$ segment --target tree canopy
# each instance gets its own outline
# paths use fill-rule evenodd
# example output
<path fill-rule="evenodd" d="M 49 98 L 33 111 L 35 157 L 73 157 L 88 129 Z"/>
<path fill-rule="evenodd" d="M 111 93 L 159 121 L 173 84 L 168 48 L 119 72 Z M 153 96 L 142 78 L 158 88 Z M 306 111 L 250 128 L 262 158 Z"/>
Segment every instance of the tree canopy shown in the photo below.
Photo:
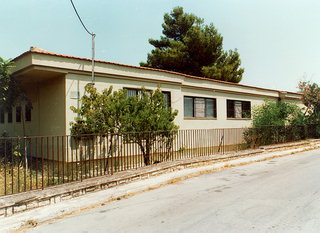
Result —
<path fill-rule="evenodd" d="M 213 24 L 205 25 L 204 20 L 198 17 L 193 14 L 185 13 L 182 7 L 176 7 L 171 12 L 164 15 L 163 31 L 163 35 L 159 40 L 149 39 L 149 43 L 155 48 L 148 55 L 146 62 L 141 62 L 140 65 L 144 67 L 149 67 L 167 70 L 198 76 L 203 76 L 209 78 L 237 83 L 241 81 L 244 69 L 240 67 L 241 63 L 240 56 L 237 50 L 223 51 L 223 37 L 218 32 Z"/>
<path fill-rule="evenodd" d="M 6 112 L 11 111 L 12 107 L 24 104 L 28 104 L 32 108 L 32 104 L 28 97 L 21 87 L 20 83 L 11 75 L 11 70 L 14 66 L 14 62 L 10 59 L 6 60 L 0 57 L 0 108 Z M 22 123 L 23 133 L 24 137 L 26 135 L 25 128 L 25 121 L 23 113 L 22 115 Z"/>
<path fill-rule="evenodd" d="M 303 124 L 300 120 L 303 116 L 301 109 L 295 104 L 287 102 L 279 101 L 266 101 L 263 105 L 257 106 L 253 109 L 253 117 L 252 126 L 255 127 L 278 126 L 283 126 L 297 124 Z"/>
<path fill-rule="evenodd" d="M 12 67 L 13 69 L 13 62 L 10 60 L 4 60 L 4 59 L 0 57 L 0 107 L 3 108 L 7 109 L 12 101 L 11 102 L 13 88 L 12 88 L 14 84 L 13 81 L 10 76 L 10 71 Z"/>
<path fill-rule="evenodd" d="M 315 123 L 319 124 L 320 120 L 320 88 L 318 84 L 310 81 L 300 81 L 298 85 L 299 90 L 302 95 L 302 99 L 303 103 L 306 107 L 305 116 L 306 114 L 306 119 L 308 123 Z"/>
<path fill-rule="evenodd" d="M 12 106 L 21 105 L 19 104 L 27 103 L 31 104 L 27 96 L 16 79 L 11 75 L 11 70 L 14 66 L 12 59 L 6 60 L 0 57 L 0 107 L 7 111 L 7 110 L 12 108 Z"/>
<path fill-rule="evenodd" d="M 151 162 L 150 157 L 151 149 L 155 142 L 160 140 L 164 144 L 168 150 L 172 145 L 172 140 L 178 126 L 174 124 L 174 120 L 178 112 L 173 110 L 167 106 L 163 94 L 159 88 L 154 91 L 146 91 L 143 87 L 138 96 L 127 97 L 127 90 L 112 91 L 112 86 L 100 93 L 92 85 L 87 85 L 85 89 L 86 93 L 81 99 L 81 108 L 71 107 L 71 110 L 78 115 L 71 124 L 71 134 L 81 139 L 81 135 L 88 134 L 99 134 L 106 135 L 110 134 L 109 141 L 109 150 L 108 154 L 112 154 L 113 149 L 117 144 L 118 137 L 122 136 L 124 141 L 137 143 L 143 155 L 146 166 Z"/>

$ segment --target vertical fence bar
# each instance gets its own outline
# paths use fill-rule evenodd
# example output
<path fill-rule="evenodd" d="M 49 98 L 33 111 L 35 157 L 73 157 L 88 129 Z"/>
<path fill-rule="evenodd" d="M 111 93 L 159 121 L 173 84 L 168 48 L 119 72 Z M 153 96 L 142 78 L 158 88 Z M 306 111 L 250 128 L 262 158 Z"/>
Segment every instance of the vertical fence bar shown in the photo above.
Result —
<path fill-rule="evenodd" d="M 91 137 L 93 136 L 87 136 L 87 152 L 86 152 L 88 157 L 87 164 L 88 164 L 87 169 L 88 177 L 91 178 L 92 176 L 92 166 L 91 168 L 92 164 L 92 142 Z"/>
<path fill-rule="evenodd" d="M 184 144 L 183 137 L 184 139 L 184 131 L 182 131 L 184 130 L 180 131 L 180 134 L 179 139 L 181 143 L 181 153 L 179 155 L 179 159 L 182 159 L 183 158 L 185 153 L 186 153 L 186 149 L 187 149 L 185 145 Z"/>
<path fill-rule="evenodd" d="M 4 158 L 4 195 L 7 195 L 7 162 L 8 164 L 7 157 L 7 153 L 8 155 L 7 148 L 7 140 L 5 139 L 0 139 L 1 144 L 4 144 L 4 156 L 3 154 Z M 2 156 L 1 153 L 0 156 Z M 0 195 L 1 197 L 1 193 Z"/>
<path fill-rule="evenodd" d="M 119 151 L 120 150 L 119 133 L 117 133 L 116 136 L 116 149 L 117 165 L 117 172 L 121 171 L 122 169 L 122 163 L 120 155 L 121 157 L 121 155 Z"/>
<path fill-rule="evenodd" d="M 52 153 L 51 158 L 52 156 L 52 185 L 56 184 L 55 183 L 54 178 L 55 180 L 55 157 L 54 150 L 55 146 L 54 141 L 54 136 L 52 136 L 51 138 L 51 142 L 52 146 L 51 144 Z"/>
<path fill-rule="evenodd" d="M 184 136 L 185 138 L 184 134 L 185 136 L 185 130 L 182 130 L 181 133 L 181 139 L 183 147 L 182 153 L 181 154 L 180 159 L 182 159 L 187 156 L 187 152 L 188 154 L 187 150 L 189 149 L 185 143 Z"/>
<path fill-rule="evenodd" d="M 108 166 L 109 162 L 108 151 L 108 134 L 104 137 L 103 138 L 103 155 L 104 171 L 104 175 L 107 174 L 109 174 Z"/>
<path fill-rule="evenodd" d="M 126 134 L 128 146 L 128 152 L 129 164 L 130 162 L 129 167 L 129 169 L 133 169 L 134 167 L 134 157 L 132 155 L 132 144 L 130 140 L 130 136 L 129 138 L 130 134 L 129 136 L 127 132 Z"/>
<path fill-rule="evenodd" d="M 15 161 L 14 160 L 14 152 L 13 154 L 14 150 L 13 152 L 14 148 L 14 141 L 16 140 L 12 139 L 11 142 L 12 140 L 11 149 L 11 164 L 12 162 L 11 171 L 11 194 L 15 193 L 14 192 L 14 166 L 13 166 Z"/>
<path fill-rule="evenodd" d="M 22 149 L 23 157 L 23 181 L 24 183 L 22 185 L 24 191 L 26 191 L 27 175 L 27 163 L 26 148 L 26 139 L 27 138 L 23 137 L 22 146 L 23 144 L 23 151 Z"/>
<path fill-rule="evenodd" d="M 185 158 L 182 159 L 184 159 L 189 157 L 192 149 L 192 147 L 191 143 L 187 141 L 187 135 L 189 131 L 188 130 L 184 130 L 184 137 L 183 135 L 184 144 L 186 144 L 188 149 L 186 152 Z"/>
<path fill-rule="evenodd" d="M 125 157 L 126 165 L 126 170 L 129 170 L 130 168 L 130 163 L 131 165 L 129 158 L 129 144 L 127 141 L 126 143 L 123 137 L 122 140 L 123 146 L 125 143 L 124 151 L 123 153 Z"/>
<path fill-rule="evenodd" d="M 41 174 L 42 178 L 41 180 L 42 184 L 41 185 L 43 190 L 44 188 L 44 161 L 43 146 L 43 139 L 45 138 L 41 137 L 41 143 L 40 141 L 41 146 L 40 144 L 41 152 Z"/>
<path fill-rule="evenodd" d="M 122 171 L 125 170 L 125 165 L 124 154 L 122 152 L 123 147 L 122 138 L 122 134 L 119 133 L 118 136 L 119 134 L 118 139 L 118 152 L 120 157 L 121 163 Z"/>
<path fill-rule="evenodd" d="M 36 162 L 35 167 L 36 175 L 35 173 L 36 177 L 36 187 L 34 188 L 38 189 L 38 174 L 39 168 L 38 164 L 39 154 L 38 141 L 38 137 L 36 137 L 35 140 L 35 161 L 36 159 L 35 163 Z"/>
<path fill-rule="evenodd" d="M 66 151 L 66 171 L 67 181 L 69 184 L 70 180 L 70 169 L 71 171 L 72 169 L 72 165 L 73 165 L 71 162 L 71 169 L 70 168 L 69 153 L 69 145 L 68 136 L 64 136 L 64 137 L 63 141 L 64 140 L 66 144 L 66 148 L 64 148 L 64 151 Z"/>
<path fill-rule="evenodd" d="M 80 150 L 79 145 L 80 144 L 79 141 L 77 139 L 73 138 L 73 142 L 75 145 L 76 152 L 75 150 L 76 155 L 74 156 L 76 156 L 75 160 L 76 160 L 76 178 L 77 182 L 79 180 L 79 176 L 81 176 L 81 168 L 80 153 L 79 148 Z"/>
<path fill-rule="evenodd" d="M 99 166 L 100 162 L 98 154 L 99 154 L 98 143 L 98 139 L 97 135 L 94 136 L 95 140 L 95 151 L 94 158 L 95 166 L 94 164 L 95 168 L 96 176 L 100 175 L 99 174 L 99 168 L 100 170 Z"/>
<path fill-rule="evenodd" d="M 80 149 L 79 153 L 80 167 L 80 181 L 82 181 L 84 176 L 83 173 L 84 173 L 83 169 L 84 171 L 83 165 L 84 161 L 83 160 L 83 147 L 82 136 L 79 141 L 79 151 Z"/>
<path fill-rule="evenodd" d="M 47 186 L 50 186 L 50 157 L 49 142 L 49 137 L 46 137 L 46 145 L 47 143 L 46 151 L 47 157 L 46 155 L 47 160 L 46 165 L 47 163 Z"/>
<path fill-rule="evenodd" d="M 74 179 L 74 171 L 75 167 L 74 165 L 78 163 L 74 163 L 74 149 L 73 151 L 74 143 L 73 145 L 74 141 L 73 143 L 72 138 L 71 136 L 67 136 L 67 140 L 69 141 L 70 147 L 71 164 L 71 180 L 73 183 Z"/>
<path fill-rule="evenodd" d="M 85 143 L 84 148 L 83 160 L 84 162 L 84 175 L 85 179 L 87 178 L 88 174 L 87 170 L 88 168 L 88 160 L 89 162 L 90 156 L 88 152 L 88 145 L 87 145 L 88 143 L 85 137 L 84 139 L 84 145 Z M 88 158 L 87 156 L 89 155 L 89 159 Z"/>
<path fill-rule="evenodd" d="M 56 147 L 57 151 L 57 166 L 58 172 L 57 170 L 58 180 L 58 184 L 60 184 L 60 145 L 59 147 L 60 143 L 59 136 L 57 136 L 56 139 L 57 145 L 57 149 Z"/>
<path fill-rule="evenodd" d="M 204 156 L 204 141 L 202 136 L 203 132 L 203 130 L 201 129 L 199 129 L 199 135 L 200 149 L 200 156 Z"/>
<path fill-rule="evenodd" d="M 101 175 L 104 173 L 102 172 L 103 166 L 103 160 L 101 156 L 102 156 L 102 136 L 100 135 L 96 136 L 99 137 L 99 154 L 97 158 L 98 160 L 99 158 L 99 174 Z"/>
<path fill-rule="evenodd" d="M 95 140 L 96 138 L 94 134 L 92 137 L 92 176 L 95 177 L 96 175 L 96 161 L 95 157 L 96 153 L 96 146 L 95 148 L 96 142 Z"/>
<path fill-rule="evenodd" d="M 109 145 L 108 145 L 108 149 L 110 154 L 111 160 L 111 175 L 113 175 L 114 171 L 114 161 L 113 148 L 111 148 L 113 145 L 112 146 L 113 134 L 110 134 L 110 141 L 111 139 L 110 143 L 108 140 L 108 144 L 111 144 Z M 110 151 L 109 149 L 110 146 Z"/>

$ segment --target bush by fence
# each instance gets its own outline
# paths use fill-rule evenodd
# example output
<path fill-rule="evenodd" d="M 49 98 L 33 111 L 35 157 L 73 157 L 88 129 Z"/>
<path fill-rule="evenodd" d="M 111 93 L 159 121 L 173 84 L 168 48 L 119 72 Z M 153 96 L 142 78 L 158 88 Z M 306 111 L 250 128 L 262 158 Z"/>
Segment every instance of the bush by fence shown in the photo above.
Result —
<path fill-rule="evenodd" d="M 244 140 L 248 147 L 254 148 L 263 145 L 267 145 L 281 143 L 303 140 L 309 138 L 319 138 L 320 135 L 319 126 L 315 124 L 311 124 L 309 125 L 299 125 L 277 126 L 264 126 L 252 128 L 247 128 L 244 133 Z"/>

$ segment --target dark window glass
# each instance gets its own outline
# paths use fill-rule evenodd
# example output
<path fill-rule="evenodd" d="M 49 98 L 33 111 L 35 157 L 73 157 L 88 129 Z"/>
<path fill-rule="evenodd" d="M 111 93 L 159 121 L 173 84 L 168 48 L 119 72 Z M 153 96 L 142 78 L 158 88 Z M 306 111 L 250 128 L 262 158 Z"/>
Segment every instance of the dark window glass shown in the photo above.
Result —
<path fill-rule="evenodd" d="M 21 122 L 22 110 L 21 106 L 17 106 L 16 109 L 16 122 Z"/>
<path fill-rule="evenodd" d="M 141 94 L 141 89 L 125 88 L 123 89 L 127 90 L 127 95 L 128 97 L 132 97 L 137 96 Z M 149 94 L 150 92 L 150 90 L 146 90 L 146 93 Z"/>
<path fill-rule="evenodd" d="M 134 97 L 140 94 L 141 94 L 141 89 L 124 88 L 127 92 L 127 97 Z M 167 107 L 171 107 L 171 93 L 167 91 L 163 91 L 164 96 Z M 146 90 L 146 93 L 149 94 L 150 94 L 151 90 Z"/>
<path fill-rule="evenodd" d="M 205 107 L 205 116 L 208 117 L 216 117 L 215 106 L 215 99 L 206 99 L 205 102 L 206 100 Z"/>
<path fill-rule="evenodd" d="M 251 102 L 249 101 L 241 101 L 231 100 L 227 100 L 227 117 L 230 118 L 251 118 Z"/>
<path fill-rule="evenodd" d="M 171 107 L 171 93 L 169 92 L 163 91 L 162 94 L 163 92 L 164 96 L 167 108 Z"/>
<path fill-rule="evenodd" d="M 192 117 L 194 116 L 193 111 L 193 98 L 191 97 L 184 97 L 184 117 Z"/>
<path fill-rule="evenodd" d="M 249 101 L 243 101 L 242 104 L 242 118 L 251 118 L 251 102 Z"/>
<path fill-rule="evenodd" d="M 12 109 L 11 107 L 8 111 L 8 123 L 12 123 L 13 119 L 11 118 L 13 118 Z"/>
<path fill-rule="evenodd" d="M 127 96 L 129 97 L 133 97 L 138 95 L 138 90 L 136 89 L 126 89 L 127 91 Z"/>
<path fill-rule="evenodd" d="M 31 105 L 27 104 L 25 107 L 25 117 L 26 121 L 31 121 L 31 112 L 32 108 Z"/>
<path fill-rule="evenodd" d="M 0 109 L 0 123 L 4 123 L 5 119 L 5 114 L 4 109 Z"/>
<path fill-rule="evenodd" d="M 184 116 L 187 117 L 194 117 L 205 118 L 203 117 L 212 118 L 216 118 L 216 99 L 210 98 L 190 97 L 184 97 Z"/>
<path fill-rule="evenodd" d="M 234 118 L 235 116 L 234 105 L 234 101 L 232 100 L 227 100 L 227 118 Z"/>

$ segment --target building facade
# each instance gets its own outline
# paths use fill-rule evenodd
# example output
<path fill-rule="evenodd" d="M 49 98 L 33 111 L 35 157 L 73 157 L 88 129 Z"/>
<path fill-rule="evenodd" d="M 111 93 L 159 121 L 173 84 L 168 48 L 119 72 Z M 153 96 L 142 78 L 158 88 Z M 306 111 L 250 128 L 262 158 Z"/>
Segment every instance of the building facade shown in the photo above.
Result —
<path fill-rule="evenodd" d="M 251 126 L 251 111 L 254 106 L 263 104 L 264 100 L 283 101 L 289 101 L 302 105 L 300 93 L 286 92 L 238 84 L 187 75 L 169 71 L 119 64 L 103 61 L 95 61 L 95 87 L 100 91 L 111 86 L 116 90 L 126 88 L 130 96 L 137 94 L 142 87 L 152 90 L 160 87 L 164 93 L 168 104 L 179 112 L 175 120 L 181 129 L 241 128 Z M 32 107 L 27 105 L 17 106 L 7 113 L 0 111 L 0 133 L 6 131 L 8 135 L 13 136 L 22 135 L 24 131 L 26 136 L 66 135 L 70 134 L 70 122 L 74 120 L 75 114 L 70 110 L 71 106 L 80 107 L 80 98 L 84 93 L 84 87 L 91 82 L 91 60 L 89 59 L 53 53 L 32 46 L 31 49 L 14 59 L 15 65 L 13 74 L 20 82 L 32 102 Z"/>

